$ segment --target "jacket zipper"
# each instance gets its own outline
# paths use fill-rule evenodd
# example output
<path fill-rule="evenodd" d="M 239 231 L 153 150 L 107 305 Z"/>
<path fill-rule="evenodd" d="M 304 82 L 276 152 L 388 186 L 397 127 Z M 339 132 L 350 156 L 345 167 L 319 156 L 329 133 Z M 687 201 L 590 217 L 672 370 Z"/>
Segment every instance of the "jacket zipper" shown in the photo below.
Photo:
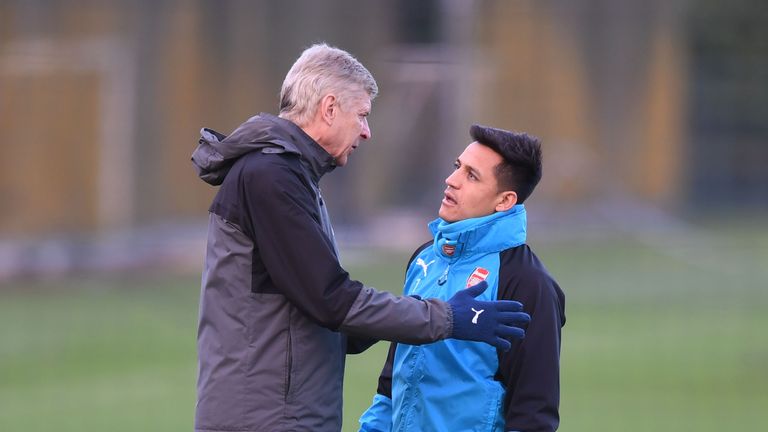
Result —
<path fill-rule="evenodd" d="M 448 276 L 450 270 L 451 264 L 448 264 L 448 265 L 443 273 L 439 278 L 437 282 L 439 286 L 443 285 L 447 282 Z"/>

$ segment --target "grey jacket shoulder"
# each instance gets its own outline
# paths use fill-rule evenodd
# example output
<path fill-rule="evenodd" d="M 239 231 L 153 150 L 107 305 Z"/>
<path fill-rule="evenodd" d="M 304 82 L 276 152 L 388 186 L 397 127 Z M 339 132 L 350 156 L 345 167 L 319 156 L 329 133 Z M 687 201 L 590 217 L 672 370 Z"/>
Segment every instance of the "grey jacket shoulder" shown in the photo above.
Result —
<path fill-rule="evenodd" d="M 193 153 L 191 158 L 194 169 L 202 180 L 212 185 L 220 185 L 228 173 L 235 161 L 245 154 L 256 151 L 265 151 L 271 153 L 279 153 L 286 152 L 300 155 L 303 153 L 297 144 L 301 142 L 306 143 L 312 141 L 300 128 L 291 122 L 269 114 L 262 113 L 250 118 L 236 129 L 228 136 L 209 128 L 201 128 L 197 147 Z"/>

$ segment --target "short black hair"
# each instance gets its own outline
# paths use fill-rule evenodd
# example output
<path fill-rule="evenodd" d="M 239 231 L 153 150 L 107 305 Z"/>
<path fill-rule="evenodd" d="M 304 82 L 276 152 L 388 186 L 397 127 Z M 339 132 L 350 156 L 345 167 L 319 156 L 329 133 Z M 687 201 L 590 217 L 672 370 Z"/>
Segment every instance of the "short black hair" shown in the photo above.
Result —
<path fill-rule="evenodd" d="M 542 163 L 541 144 L 539 138 L 523 133 L 518 133 L 500 129 L 474 124 L 470 128 L 470 136 L 477 142 L 490 148 L 502 156 L 503 161 L 496 166 L 495 173 L 500 192 L 509 190 L 517 192 L 519 204 L 523 203 L 531 194 L 542 177 Z"/>

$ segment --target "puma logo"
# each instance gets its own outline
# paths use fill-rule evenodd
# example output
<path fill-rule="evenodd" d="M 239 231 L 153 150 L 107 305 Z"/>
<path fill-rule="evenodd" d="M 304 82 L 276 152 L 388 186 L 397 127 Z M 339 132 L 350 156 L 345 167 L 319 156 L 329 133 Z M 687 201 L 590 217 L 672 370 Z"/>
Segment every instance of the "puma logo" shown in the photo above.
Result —
<path fill-rule="evenodd" d="M 422 258 L 418 258 L 416 262 L 416 264 L 422 267 L 425 278 L 427 275 L 427 270 L 429 265 L 433 264 L 436 260 L 433 260 L 428 263 L 425 262 Z"/>
<path fill-rule="evenodd" d="M 473 317 L 471 321 L 473 324 L 477 324 L 477 320 L 479 316 L 485 310 L 477 310 L 473 308 L 470 309 L 474 312 L 475 312 L 475 316 Z"/>

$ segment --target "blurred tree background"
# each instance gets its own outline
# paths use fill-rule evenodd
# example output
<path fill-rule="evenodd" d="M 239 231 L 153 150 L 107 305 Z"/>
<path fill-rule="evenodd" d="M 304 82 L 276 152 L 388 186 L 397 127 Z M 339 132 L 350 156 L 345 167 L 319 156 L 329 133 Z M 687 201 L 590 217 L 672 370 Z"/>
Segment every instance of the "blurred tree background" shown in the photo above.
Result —
<path fill-rule="evenodd" d="M 276 112 L 281 80 L 302 49 L 320 40 L 350 51 L 372 71 L 381 88 L 370 119 L 373 137 L 356 151 L 349 165 L 325 177 L 322 182 L 346 265 L 354 277 L 398 293 L 404 261 L 428 236 L 425 223 L 434 218 L 452 161 L 469 141 L 469 124 L 478 123 L 531 133 L 544 140 L 544 179 L 528 203 L 530 242 L 566 291 L 568 320 L 563 341 L 563 430 L 760 430 L 768 428 L 762 409 L 768 402 L 768 341 L 764 313 L 768 306 L 768 26 L 768 3 L 756 0 L 569 0 L 521 1 L 485 0 L 282 0 L 278 1 L 152 0 L 0 0 L 0 347 L 0 430 L 190 430 L 194 406 L 196 305 L 209 203 L 216 191 L 196 178 L 189 161 L 202 126 L 227 133 L 256 112 Z M 372 394 L 385 347 L 349 359 L 345 427 L 350 432 Z"/>

